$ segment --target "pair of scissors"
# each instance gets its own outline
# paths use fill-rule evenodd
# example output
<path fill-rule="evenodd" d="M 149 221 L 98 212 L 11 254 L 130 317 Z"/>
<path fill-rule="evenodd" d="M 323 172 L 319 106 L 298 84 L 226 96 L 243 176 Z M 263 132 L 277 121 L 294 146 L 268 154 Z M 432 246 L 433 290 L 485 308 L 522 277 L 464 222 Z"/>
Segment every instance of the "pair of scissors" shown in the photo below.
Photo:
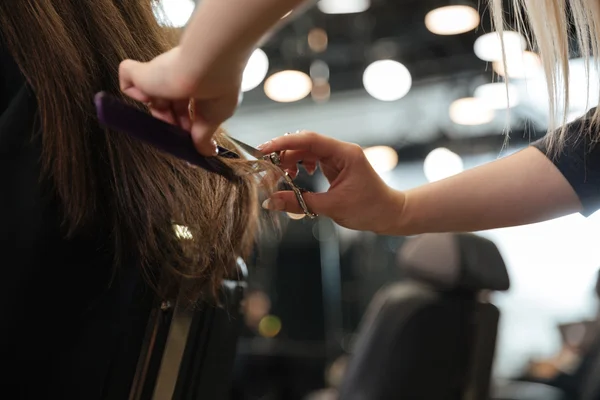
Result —
<path fill-rule="evenodd" d="M 205 157 L 197 152 L 190 134 L 181 128 L 158 119 L 102 91 L 95 96 L 96 111 L 100 122 L 107 127 L 127 134 L 191 164 L 220 175 L 231 181 L 237 181 L 241 179 L 232 168 L 222 161 L 221 158 L 240 158 L 238 152 L 218 146 L 218 157 Z M 256 159 L 270 162 L 279 167 L 281 162 L 280 154 L 276 152 L 265 154 L 253 147 L 233 138 L 227 137 L 234 143 L 247 153 Z M 284 180 L 294 193 L 299 204 L 306 216 L 313 219 L 317 216 L 309 210 L 302 195 L 305 191 L 297 186 L 289 174 L 281 168 Z"/>
<path fill-rule="evenodd" d="M 270 162 L 279 167 L 281 163 L 280 153 L 276 152 L 266 154 L 251 146 L 228 135 L 229 139 L 247 153 L 255 158 Z M 305 215 L 310 218 L 314 218 L 318 216 L 310 211 L 303 197 L 304 190 L 297 186 L 288 172 L 282 169 L 284 181 L 290 188 L 293 191 L 296 198 Z"/>

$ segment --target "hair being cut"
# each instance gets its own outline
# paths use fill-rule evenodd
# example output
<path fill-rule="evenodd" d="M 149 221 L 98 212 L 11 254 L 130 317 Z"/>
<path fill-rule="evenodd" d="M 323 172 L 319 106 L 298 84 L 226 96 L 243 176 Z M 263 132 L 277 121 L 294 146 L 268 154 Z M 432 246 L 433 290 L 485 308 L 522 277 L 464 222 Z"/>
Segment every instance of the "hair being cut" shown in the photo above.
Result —
<path fill-rule="evenodd" d="M 124 99 L 119 89 L 118 68 L 121 61 L 128 58 L 147 61 L 171 48 L 176 39 L 155 21 L 152 0 L 19 0 L 18 2 L 0 1 L 0 33 L 35 94 L 39 108 L 39 125 L 42 137 L 41 178 L 50 181 L 61 207 L 65 238 L 105 235 L 111 239 L 108 245 L 115 258 L 115 266 L 133 265 L 142 269 L 149 283 L 164 297 L 176 296 L 183 282 L 190 300 L 196 300 L 203 289 L 215 291 L 224 277 L 232 273 L 238 256 L 247 257 L 253 248 L 258 218 L 257 180 L 251 164 L 244 160 L 226 161 L 244 177 L 239 183 L 232 183 L 215 174 L 193 167 L 125 135 L 103 129 L 97 124 L 92 96 L 99 91 L 106 91 Z M 184 240 L 174 230 L 174 223 L 185 227 Z M 226 148 L 232 145 L 220 134 L 216 140 Z"/>
<path fill-rule="evenodd" d="M 566 139 L 566 122 L 569 109 L 569 55 L 572 50 L 570 40 L 574 28 L 579 54 L 584 58 L 589 89 L 589 68 L 597 69 L 600 52 L 600 2 L 588 0 L 508 0 L 510 7 L 515 19 L 516 27 L 528 40 L 530 47 L 539 52 L 546 77 L 549 99 L 549 131 L 547 137 L 548 151 L 555 156 L 563 149 Z M 505 10 L 503 5 L 507 0 L 487 0 L 491 9 L 493 23 L 497 31 L 502 32 L 505 26 Z M 588 129 L 580 132 L 580 135 L 589 135 L 589 139 L 596 141 L 600 139 L 599 135 Z M 591 121 L 595 127 L 600 121 L 600 110 L 596 108 Z M 505 70 L 506 68 L 506 57 L 504 56 Z"/>

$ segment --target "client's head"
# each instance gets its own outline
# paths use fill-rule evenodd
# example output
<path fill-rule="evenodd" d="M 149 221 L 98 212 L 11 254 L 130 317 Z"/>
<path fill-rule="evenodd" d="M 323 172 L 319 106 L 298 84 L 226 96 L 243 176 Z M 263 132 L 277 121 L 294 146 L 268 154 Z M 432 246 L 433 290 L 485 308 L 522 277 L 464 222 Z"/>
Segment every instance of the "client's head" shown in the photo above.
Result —
<path fill-rule="evenodd" d="M 42 133 L 42 178 L 50 183 L 63 215 L 65 237 L 98 236 L 100 231 L 110 238 L 109 247 L 114 253 L 115 266 L 134 265 L 142 269 L 149 281 L 164 296 L 173 296 L 185 279 L 189 297 L 195 299 L 202 288 L 215 290 L 223 277 L 234 270 L 236 257 L 248 255 L 253 246 L 258 217 L 256 175 L 249 174 L 251 166 L 244 160 L 226 161 L 241 172 L 241 182 L 232 183 L 219 176 L 188 165 L 124 135 L 101 129 L 95 117 L 92 97 L 101 89 L 119 96 L 118 65 L 125 58 L 149 60 L 172 46 L 174 34 L 156 24 L 151 0 L 118 1 L 114 0 L 21 0 L 17 2 L 0 2 L 0 34 L 35 94 L 39 110 L 39 129 Z M 174 224 L 185 227 L 185 235 L 177 235 Z M 227 146 L 222 137 L 217 139 Z"/>

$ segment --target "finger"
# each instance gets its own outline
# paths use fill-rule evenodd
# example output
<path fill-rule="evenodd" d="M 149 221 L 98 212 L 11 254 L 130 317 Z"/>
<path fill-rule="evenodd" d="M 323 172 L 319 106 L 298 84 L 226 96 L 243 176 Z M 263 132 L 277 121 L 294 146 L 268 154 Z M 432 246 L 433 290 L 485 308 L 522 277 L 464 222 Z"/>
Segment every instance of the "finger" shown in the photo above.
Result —
<path fill-rule="evenodd" d="M 134 77 L 139 75 L 141 70 L 143 69 L 143 64 L 139 62 L 131 60 L 124 60 L 119 67 L 119 82 L 121 91 L 128 96 L 138 101 L 146 103 L 150 101 L 150 97 L 136 86 L 135 83 Z"/>
<path fill-rule="evenodd" d="M 133 76 L 134 72 L 138 67 L 140 63 L 132 60 L 125 60 L 120 63 L 119 68 L 119 78 L 120 90 L 125 91 L 133 87 L 134 87 Z"/>
<path fill-rule="evenodd" d="M 191 122 L 191 133 L 194 144 L 199 153 L 205 156 L 216 156 L 218 153 L 217 148 L 217 144 L 213 137 L 219 126 L 218 124 L 212 124 L 197 116 L 196 116 L 195 120 Z"/>
<path fill-rule="evenodd" d="M 318 158 L 332 157 L 337 156 L 343 156 L 350 149 L 359 146 L 339 141 L 313 132 L 303 131 L 297 134 L 280 136 L 260 146 L 259 149 L 264 152 L 268 153 L 277 151 L 302 150 L 306 152 L 311 153 Z"/>
<path fill-rule="evenodd" d="M 323 174 L 330 183 L 334 182 L 337 177 L 339 176 L 340 172 L 339 170 L 328 165 L 323 163 L 319 163 L 319 165 Z"/>
<path fill-rule="evenodd" d="M 156 59 L 149 62 L 140 62 L 132 60 L 124 60 L 119 66 L 119 82 L 121 91 L 134 94 L 139 93 L 149 97 L 158 96 L 172 98 L 169 94 L 170 85 L 166 85 L 165 74 L 157 72 Z"/>
<path fill-rule="evenodd" d="M 152 108 L 163 111 L 171 111 L 173 106 L 172 102 L 168 100 L 162 99 L 163 98 L 150 97 L 148 103 L 150 103 Z"/>
<path fill-rule="evenodd" d="M 173 103 L 171 107 L 174 115 L 177 120 L 177 124 L 183 129 L 187 131 L 191 131 L 192 127 L 192 122 L 188 106 L 189 103 L 186 101 L 178 101 Z"/>
<path fill-rule="evenodd" d="M 191 132 L 194 145 L 199 153 L 205 156 L 214 156 L 218 155 L 217 145 L 212 136 L 217 129 L 218 129 L 218 125 L 209 124 L 202 121 L 197 120 L 193 122 Z"/>
<path fill-rule="evenodd" d="M 296 165 L 296 167 L 285 169 L 286 173 L 287 171 L 288 173 L 292 179 L 295 179 L 297 177 L 298 173 L 298 168 Z"/>
<path fill-rule="evenodd" d="M 314 175 L 320 163 L 318 158 L 312 153 L 302 150 L 286 150 L 281 152 L 281 167 L 285 169 L 292 169 L 297 167 L 297 164 L 301 163 L 309 175 Z M 328 173 L 337 175 L 339 171 L 335 162 L 329 167 Z M 328 164 L 325 160 L 321 165 L 326 165 Z"/>
<path fill-rule="evenodd" d="M 299 214 L 305 213 L 304 211 L 300 206 L 294 192 L 290 191 L 281 191 L 275 193 L 262 204 L 263 208 L 275 211 L 282 211 Z M 307 193 L 303 193 L 303 198 L 310 212 L 321 215 L 328 216 L 332 209 L 333 201 L 329 193 Z"/>
<path fill-rule="evenodd" d="M 131 87 L 122 91 L 124 94 L 133 99 L 140 102 L 145 103 L 149 103 L 151 100 L 151 98 L 139 89 L 135 87 Z"/>
<path fill-rule="evenodd" d="M 177 125 L 178 125 L 178 123 L 175 118 L 175 117 L 172 112 L 168 109 L 164 110 L 154 109 L 156 108 L 152 108 L 150 109 L 152 116 L 153 116 L 158 119 L 162 120 L 170 124 Z"/>
<path fill-rule="evenodd" d="M 280 166 L 285 169 L 286 168 L 292 168 L 296 166 L 299 162 L 306 163 L 316 163 L 318 159 L 315 155 L 307 151 L 301 150 L 287 150 L 280 153 Z"/>
<path fill-rule="evenodd" d="M 316 172 L 318 164 L 316 161 L 304 161 L 302 164 L 307 173 L 312 176 Z"/>
<path fill-rule="evenodd" d="M 236 96 L 227 95 L 219 98 L 202 101 L 197 100 L 194 102 L 195 106 L 194 112 L 195 116 L 191 129 L 192 137 L 196 147 L 199 152 L 204 155 L 216 155 L 216 144 L 213 139 L 215 133 L 223 122 L 232 115 L 237 105 L 237 93 Z"/>

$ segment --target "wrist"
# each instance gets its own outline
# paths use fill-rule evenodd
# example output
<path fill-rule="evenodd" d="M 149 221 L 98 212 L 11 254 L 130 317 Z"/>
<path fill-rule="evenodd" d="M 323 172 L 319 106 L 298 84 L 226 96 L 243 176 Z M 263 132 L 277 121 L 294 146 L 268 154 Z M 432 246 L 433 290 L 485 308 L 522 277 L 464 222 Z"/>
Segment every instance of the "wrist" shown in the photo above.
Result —
<path fill-rule="evenodd" d="M 245 63 L 240 61 L 237 64 L 229 61 L 218 60 L 212 59 L 212 63 L 200 62 L 191 60 L 186 50 L 179 46 L 170 50 L 175 53 L 173 58 L 174 62 L 174 67 L 167 70 L 169 75 L 168 80 L 177 88 L 179 93 L 185 93 L 192 97 L 201 89 L 208 92 L 223 90 L 223 86 L 232 87 L 241 85 L 241 82 Z M 205 61 L 204 58 L 199 61 Z"/>
<path fill-rule="evenodd" d="M 182 61 L 183 65 L 190 76 L 203 80 L 204 74 L 209 74 L 212 78 L 214 71 L 226 69 L 226 72 L 219 72 L 219 76 L 237 76 L 242 74 L 248 59 L 260 39 L 274 26 L 281 21 L 281 17 L 304 0 L 205 0 L 199 3 L 197 9 L 182 36 L 180 42 Z"/>
<path fill-rule="evenodd" d="M 381 225 L 383 229 L 376 233 L 393 236 L 403 236 L 408 234 L 406 213 L 407 203 L 407 198 L 406 193 L 390 188 L 388 188 L 386 205 L 381 213 L 382 223 Z"/>

